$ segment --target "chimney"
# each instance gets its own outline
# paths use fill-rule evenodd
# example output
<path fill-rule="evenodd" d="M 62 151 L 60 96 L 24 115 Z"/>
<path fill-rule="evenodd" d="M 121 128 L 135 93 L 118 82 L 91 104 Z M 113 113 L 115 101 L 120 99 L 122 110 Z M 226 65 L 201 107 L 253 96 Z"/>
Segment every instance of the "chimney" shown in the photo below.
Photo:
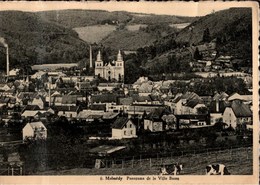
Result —
<path fill-rule="evenodd" d="M 220 100 L 216 99 L 216 112 L 219 112 L 219 101 Z"/>
<path fill-rule="evenodd" d="M 92 48 L 90 44 L 90 49 L 89 53 L 90 51 L 89 55 L 90 59 L 90 63 L 89 67 L 92 68 L 93 67 L 92 64 L 93 66 L 92 61 Z"/>
<path fill-rule="evenodd" d="M 51 107 L 51 84 L 50 80 L 48 85 L 49 89 L 49 107 Z"/>
<path fill-rule="evenodd" d="M 8 78 L 9 75 L 9 48 L 7 44 L 6 51 L 6 74 Z"/>

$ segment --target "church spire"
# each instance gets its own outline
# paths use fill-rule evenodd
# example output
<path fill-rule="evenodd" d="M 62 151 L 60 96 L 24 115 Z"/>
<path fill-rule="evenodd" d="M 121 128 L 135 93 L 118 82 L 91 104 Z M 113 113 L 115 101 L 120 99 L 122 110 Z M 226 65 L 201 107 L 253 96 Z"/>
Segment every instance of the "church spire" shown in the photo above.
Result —
<path fill-rule="evenodd" d="M 99 49 L 97 57 L 97 61 L 102 61 L 101 58 L 101 53 Z"/>
<path fill-rule="evenodd" d="M 123 61 L 122 54 L 121 56 L 121 51 L 119 50 L 117 57 L 117 61 Z"/>

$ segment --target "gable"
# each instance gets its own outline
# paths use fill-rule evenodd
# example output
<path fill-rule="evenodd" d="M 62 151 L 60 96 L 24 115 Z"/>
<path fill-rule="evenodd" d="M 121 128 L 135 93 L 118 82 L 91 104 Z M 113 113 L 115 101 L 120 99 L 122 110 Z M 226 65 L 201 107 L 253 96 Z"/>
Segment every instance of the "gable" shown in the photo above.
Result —
<path fill-rule="evenodd" d="M 128 128 L 132 127 L 130 128 L 135 128 L 135 126 L 131 120 L 128 120 L 126 124 L 126 127 Z"/>
<path fill-rule="evenodd" d="M 228 116 L 230 114 L 234 116 L 235 116 L 235 115 L 231 107 L 226 107 L 223 113 L 223 116 Z"/>
<path fill-rule="evenodd" d="M 28 131 L 33 131 L 33 129 L 29 123 L 28 123 L 24 126 L 23 131 L 27 130 Z"/>

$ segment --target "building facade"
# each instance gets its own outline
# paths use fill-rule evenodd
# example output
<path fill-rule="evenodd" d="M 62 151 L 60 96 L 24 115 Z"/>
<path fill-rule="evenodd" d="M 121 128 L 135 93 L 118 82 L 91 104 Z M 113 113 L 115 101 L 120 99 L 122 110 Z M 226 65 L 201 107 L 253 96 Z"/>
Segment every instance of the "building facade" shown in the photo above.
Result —
<path fill-rule="evenodd" d="M 123 82 L 124 80 L 124 63 L 123 58 L 121 54 L 120 50 L 119 50 L 116 61 L 113 61 L 106 64 L 102 61 L 102 59 L 100 51 L 98 52 L 97 59 L 95 62 L 95 76 L 97 76 L 105 79 L 109 81 L 111 81 L 115 80 L 119 82 Z"/>

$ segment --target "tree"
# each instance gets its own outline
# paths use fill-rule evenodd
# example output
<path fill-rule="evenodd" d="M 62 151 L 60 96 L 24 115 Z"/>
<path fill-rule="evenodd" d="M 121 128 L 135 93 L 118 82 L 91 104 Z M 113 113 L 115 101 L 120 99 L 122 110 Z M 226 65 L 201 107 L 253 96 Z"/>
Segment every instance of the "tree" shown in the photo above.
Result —
<path fill-rule="evenodd" d="M 164 115 L 162 116 L 162 120 L 165 121 L 169 129 L 170 128 L 176 128 L 176 126 L 177 118 L 172 114 L 168 115 Z"/>
<path fill-rule="evenodd" d="M 199 51 L 197 47 L 196 48 L 194 54 L 194 59 L 199 60 L 203 59 L 202 58 L 202 56 Z"/>
<path fill-rule="evenodd" d="M 208 111 L 207 107 L 198 107 L 197 109 L 197 113 L 200 114 L 204 114 L 204 115 L 208 113 Z"/>
<path fill-rule="evenodd" d="M 203 33 L 203 42 L 210 42 L 210 33 L 208 28 L 206 28 Z"/>

